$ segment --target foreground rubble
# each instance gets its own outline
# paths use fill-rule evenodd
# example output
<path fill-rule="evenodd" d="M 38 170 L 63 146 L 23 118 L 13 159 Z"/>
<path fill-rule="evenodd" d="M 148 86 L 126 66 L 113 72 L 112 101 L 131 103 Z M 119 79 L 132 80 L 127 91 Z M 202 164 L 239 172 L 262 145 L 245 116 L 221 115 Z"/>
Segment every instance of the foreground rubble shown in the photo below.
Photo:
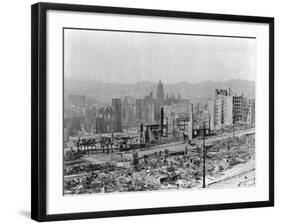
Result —
<path fill-rule="evenodd" d="M 144 156 L 138 160 L 137 164 L 133 164 L 130 160 L 122 163 L 118 162 L 108 162 L 100 164 L 83 164 L 70 167 L 65 170 L 65 177 L 64 184 L 65 194 L 103 193 L 118 192 L 141 191 L 147 191 L 171 189 L 186 189 L 200 187 L 202 186 L 202 151 L 194 154 L 172 155 L 167 155 L 163 153 L 159 155 Z M 222 142 L 209 149 L 206 159 L 206 177 L 207 183 L 223 176 L 224 172 L 230 170 L 237 165 L 246 163 L 254 159 L 254 141 L 246 137 L 239 139 L 238 145 L 230 140 Z"/>

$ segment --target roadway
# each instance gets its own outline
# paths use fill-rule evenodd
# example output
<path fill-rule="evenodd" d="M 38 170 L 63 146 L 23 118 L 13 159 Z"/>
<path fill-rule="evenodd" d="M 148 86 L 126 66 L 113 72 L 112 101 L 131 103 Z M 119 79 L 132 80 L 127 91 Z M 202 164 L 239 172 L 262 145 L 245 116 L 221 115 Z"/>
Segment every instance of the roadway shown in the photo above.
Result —
<path fill-rule="evenodd" d="M 171 152 L 179 152 L 184 151 L 186 146 L 188 147 L 188 154 L 190 154 L 190 150 L 194 150 L 198 147 L 196 146 L 192 146 L 186 143 L 180 142 L 176 142 L 178 143 L 173 143 L 160 145 L 154 146 L 148 149 L 146 148 L 142 150 L 138 149 L 133 151 L 127 152 L 125 152 L 126 155 L 131 154 L 134 152 L 138 152 L 138 157 L 143 157 L 144 155 L 148 155 L 158 153 L 161 151 L 164 153 L 164 150 L 167 149 Z M 233 133 L 228 133 L 223 135 L 217 136 L 206 137 L 205 140 L 205 145 L 212 145 L 214 141 L 223 140 L 229 138 L 233 136 Z M 235 137 L 240 137 L 247 134 L 251 134 L 255 133 L 255 127 L 251 129 L 243 130 L 235 132 Z M 200 147 L 202 143 L 202 139 L 200 140 L 195 140 L 197 145 Z"/>

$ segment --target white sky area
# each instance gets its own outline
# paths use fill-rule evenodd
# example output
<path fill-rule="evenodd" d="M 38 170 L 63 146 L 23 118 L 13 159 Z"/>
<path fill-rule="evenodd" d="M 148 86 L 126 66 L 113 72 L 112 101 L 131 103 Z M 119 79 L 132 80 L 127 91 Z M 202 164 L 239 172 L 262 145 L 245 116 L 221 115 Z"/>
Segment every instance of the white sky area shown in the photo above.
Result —
<path fill-rule="evenodd" d="M 256 40 L 249 38 L 216 37 L 204 36 L 161 34 L 142 33 L 130 32 L 121 32 L 90 30 L 75 30 L 65 29 L 64 37 L 65 77 L 80 80 L 93 80 L 105 82 L 128 83 L 134 83 L 142 81 L 148 81 L 157 82 L 161 80 L 165 83 L 172 83 L 185 82 L 196 83 L 210 80 L 215 81 L 225 81 L 231 79 L 242 79 L 255 81 L 256 71 Z"/>

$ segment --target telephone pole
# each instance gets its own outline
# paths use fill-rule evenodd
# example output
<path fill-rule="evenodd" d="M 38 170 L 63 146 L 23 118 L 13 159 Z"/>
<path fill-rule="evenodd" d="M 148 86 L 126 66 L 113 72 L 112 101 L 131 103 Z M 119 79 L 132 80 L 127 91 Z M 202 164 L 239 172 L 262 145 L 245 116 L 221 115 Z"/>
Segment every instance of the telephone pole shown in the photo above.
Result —
<path fill-rule="evenodd" d="M 204 128 L 202 129 L 203 135 L 203 146 L 202 144 L 203 148 L 203 188 L 205 188 L 205 184 L 206 170 L 206 166 L 205 168 L 206 164 L 206 154 L 205 139 L 205 132 Z"/>

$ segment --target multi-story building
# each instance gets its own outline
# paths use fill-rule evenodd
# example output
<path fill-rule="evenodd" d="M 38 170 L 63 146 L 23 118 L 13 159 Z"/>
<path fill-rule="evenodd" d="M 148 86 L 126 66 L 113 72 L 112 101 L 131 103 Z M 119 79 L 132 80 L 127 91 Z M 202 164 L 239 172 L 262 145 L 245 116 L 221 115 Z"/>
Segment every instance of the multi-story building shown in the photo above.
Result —
<path fill-rule="evenodd" d="M 193 113 L 194 115 L 198 115 L 202 112 L 204 111 L 204 106 L 202 102 L 194 102 L 193 105 Z"/>
<path fill-rule="evenodd" d="M 136 99 L 136 119 L 140 119 L 140 120 L 144 118 L 144 112 L 143 114 L 144 108 L 144 99 Z"/>
<path fill-rule="evenodd" d="M 113 98 L 112 101 L 112 107 L 114 115 L 114 119 L 113 130 L 115 132 L 122 132 L 122 108 L 121 99 L 119 98 Z"/>
<path fill-rule="evenodd" d="M 251 99 L 250 101 L 251 109 L 251 113 L 250 116 L 251 114 L 251 118 L 250 122 L 252 125 L 255 124 L 255 99 Z"/>
<path fill-rule="evenodd" d="M 162 100 L 154 100 L 154 105 L 153 103 L 154 109 L 154 119 L 156 122 L 160 121 L 161 115 L 161 108 L 163 105 L 163 104 Z"/>
<path fill-rule="evenodd" d="M 96 112 L 96 107 L 94 106 L 87 106 L 84 120 L 84 127 L 83 125 L 84 131 L 85 131 L 89 133 L 92 132 L 94 132 L 95 128 L 95 121 L 97 110 Z"/>
<path fill-rule="evenodd" d="M 160 80 L 157 86 L 157 92 L 156 96 L 157 94 L 157 99 L 162 100 L 164 100 L 164 88 L 162 83 L 161 80 Z"/>
<path fill-rule="evenodd" d="M 253 99 L 243 99 L 242 110 L 242 122 L 244 122 L 252 125 L 255 124 L 255 100 Z"/>
<path fill-rule="evenodd" d="M 225 99 L 228 94 L 227 90 L 221 89 L 216 89 L 215 92 L 215 99 L 214 103 L 215 113 L 214 112 L 215 120 L 214 118 L 215 129 L 219 129 L 224 125 L 225 121 Z"/>
<path fill-rule="evenodd" d="M 114 118 L 114 114 L 113 110 L 111 106 L 107 106 L 107 107 L 100 108 L 97 113 L 95 124 L 96 124 L 96 133 L 106 133 L 113 132 L 114 130 L 113 126 Z"/>
<path fill-rule="evenodd" d="M 239 95 L 241 96 L 233 96 L 233 122 L 234 124 L 240 121 L 242 121 L 242 109 L 243 95 Z"/>
<path fill-rule="evenodd" d="M 186 136 L 188 140 L 191 140 L 193 137 L 192 133 L 193 131 L 193 124 L 194 118 L 193 120 L 192 104 L 188 103 L 190 104 L 182 104 L 174 105 L 175 117 L 175 118 L 173 121 L 173 129 L 174 134 L 179 135 L 177 136 L 182 135 Z"/>
<path fill-rule="evenodd" d="M 214 130 L 214 123 L 215 125 L 214 121 L 215 115 L 214 100 L 213 99 L 209 99 L 207 103 L 207 109 L 210 116 L 210 130 Z"/>
<path fill-rule="evenodd" d="M 233 96 L 230 95 L 231 91 L 232 90 L 227 91 L 226 89 L 216 89 L 215 91 L 214 110 L 214 123 L 215 129 L 219 129 L 227 125 L 232 125 L 233 123 Z"/>
<path fill-rule="evenodd" d="M 134 114 L 135 112 L 134 113 L 135 107 L 134 98 L 126 96 L 127 97 L 124 97 L 122 105 L 122 122 L 129 122 L 134 120 L 135 118 Z"/>
<path fill-rule="evenodd" d="M 144 105 L 144 110 L 143 112 L 144 116 L 144 120 L 149 123 L 153 123 L 154 121 L 154 103 L 150 101 L 146 101 Z"/>
<path fill-rule="evenodd" d="M 225 99 L 225 114 L 224 119 L 225 117 L 224 125 L 233 125 L 233 96 L 226 96 Z"/>
<path fill-rule="evenodd" d="M 215 93 L 214 108 L 214 123 L 215 129 L 219 129 L 223 127 L 224 126 L 232 125 L 243 120 L 242 118 L 243 104 L 243 94 L 239 95 L 232 95 L 232 92 L 230 88 L 228 91 L 225 89 L 216 89 Z M 212 105 L 208 105 L 209 108 Z"/>

